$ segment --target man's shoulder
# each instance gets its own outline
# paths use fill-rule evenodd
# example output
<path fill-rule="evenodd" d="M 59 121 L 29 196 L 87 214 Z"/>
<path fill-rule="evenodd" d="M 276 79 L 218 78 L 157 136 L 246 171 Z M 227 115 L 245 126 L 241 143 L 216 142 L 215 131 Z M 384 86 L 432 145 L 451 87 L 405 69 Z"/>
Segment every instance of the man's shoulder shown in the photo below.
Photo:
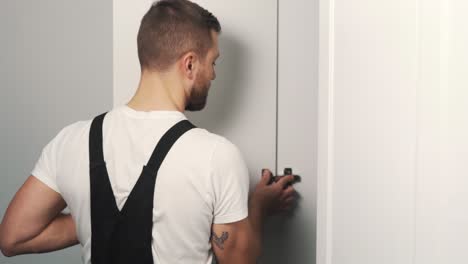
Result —
<path fill-rule="evenodd" d="M 80 121 L 76 121 L 65 126 L 57 133 L 55 135 L 52 139 L 47 145 L 53 146 L 53 148 L 57 150 L 72 146 L 77 145 L 81 146 L 83 142 L 81 142 L 89 137 L 89 130 L 92 120 L 82 120 Z"/>
<path fill-rule="evenodd" d="M 243 162 L 243 156 L 241 152 L 237 146 L 232 141 L 225 137 L 221 135 L 213 133 L 205 129 L 197 128 L 192 130 L 191 136 L 192 142 L 200 154 L 205 153 L 208 157 L 211 162 L 218 163 L 222 164 L 227 163 L 231 164 L 234 160 L 235 161 Z"/>
<path fill-rule="evenodd" d="M 65 138 L 81 136 L 88 133 L 91 125 L 92 120 L 79 120 L 81 121 L 76 121 L 67 125 L 64 127 L 62 129 L 58 134 L 59 135 L 56 136 Z"/>

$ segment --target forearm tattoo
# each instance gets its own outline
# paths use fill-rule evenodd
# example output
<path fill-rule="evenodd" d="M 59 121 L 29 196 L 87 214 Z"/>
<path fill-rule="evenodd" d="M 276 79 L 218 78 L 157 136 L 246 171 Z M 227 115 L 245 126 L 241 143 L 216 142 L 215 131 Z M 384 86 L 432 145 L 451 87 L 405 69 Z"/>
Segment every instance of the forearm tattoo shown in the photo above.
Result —
<path fill-rule="evenodd" d="M 216 233 L 214 231 L 212 234 L 212 240 L 216 246 L 222 250 L 224 250 L 224 243 L 229 237 L 229 233 L 227 232 L 223 232 L 221 236 L 222 237 L 218 237 Z"/>

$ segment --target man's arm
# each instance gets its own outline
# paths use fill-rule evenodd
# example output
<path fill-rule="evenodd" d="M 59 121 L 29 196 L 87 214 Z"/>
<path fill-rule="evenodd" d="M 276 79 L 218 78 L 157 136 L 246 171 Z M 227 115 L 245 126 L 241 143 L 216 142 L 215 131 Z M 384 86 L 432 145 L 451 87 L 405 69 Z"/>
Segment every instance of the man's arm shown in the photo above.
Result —
<path fill-rule="evenodd" d="M 213 250 L 219 264 L 235 264 L 239 263 L 252 264 L 256 263 L 261 254 L 262 244 L 262 232 L 264 220 L 268 214 L 274 211 L 286 210 L 291 206 L 294 201 L 294 188 L 290 186 L 286 188 L 287 184 L 293 181 L 294 177 L 290 175 L 282 178 L 278 182 L 268 185 L 271 175 L 269 171 L 265 170 L 260 181 L 253 192 L 249 201 L 249 217 L 238 222 L 226 224 L 213 224 L 211 241 Z"/>
<path fill-rule="evenodd" d="M 22 254 L 47 252 L 64 248 L 78 243 L 76 236 L 75 225 L 70 215 L 59 214 L 67 206 L 61 195 L 44 184 L 33 176 L 30 176 L 16 194 L 10 204 L 6 212 L 0 227 L 0 249 L 5 256 L 12 256 Z"/>
<path fill-rule="evenodd" d="M 253 235 L 253 231 L 251 223 L 248 218 L 247 218 L 237 222 L 226 224 L 214 224 L 212 228 L 212 235 L 211 240 L 213 251 L 217 259 L 217 263 L 222 264 L 238 263 L 255 264 L 260 254 L 260 242 L 257 236 Z"/>

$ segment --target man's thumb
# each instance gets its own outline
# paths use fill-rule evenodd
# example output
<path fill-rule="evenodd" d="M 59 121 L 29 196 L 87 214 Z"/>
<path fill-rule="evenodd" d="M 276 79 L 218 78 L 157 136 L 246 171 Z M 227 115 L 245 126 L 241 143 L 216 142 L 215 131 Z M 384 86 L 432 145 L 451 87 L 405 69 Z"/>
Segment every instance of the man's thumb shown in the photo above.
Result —
<path fill-rule="evenodd" d="M 270 170 L 268 169 L 262 169 L 262 176 L 260 182 L 263 185 L 268 185 L 272 176 L 272 174 Z"/>

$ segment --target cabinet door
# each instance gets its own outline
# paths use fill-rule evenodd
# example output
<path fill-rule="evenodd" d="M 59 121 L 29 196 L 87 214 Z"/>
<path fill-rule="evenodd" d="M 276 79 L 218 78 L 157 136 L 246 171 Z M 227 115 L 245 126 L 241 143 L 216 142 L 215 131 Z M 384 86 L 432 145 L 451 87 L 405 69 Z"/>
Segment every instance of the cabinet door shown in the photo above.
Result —
<path fill-rule="evenodd" d="M 419 31 L 418 0 L 375 1 L 359 0 L 321 1 L 320 67 L 319 162 L 318 238 L 319 258 L 317 263 L 338 264 L 400 264 L 412 262 L 414 243 L 415 177 L 417 124 L 417 95 L 419 72 Z"/>
<path fill-rule="evenodd" d="M 460 0 L 405 0 L 391 1 L 339 0 L 333 1 L 325 0 L 321 2 L 320 65 L 320 90 L 318 188 L 318 264 L 332 264 L 411 263 L 416 264 L 465 263 L 468 258 L 466 247 L 468 240 L 466 222 L 468 218 L 467 165 L 468 133 L 467 50 L 468 38 L 465 15 L 468 4 Z"/>
<path fill-rule="evenodd" d="M 429 264 L 448 263 L 459 264 L 468 262 L 468 228 L 466 224 L 468 220 L 468 109 L 468 52 L 466 48 L 468 44 L 468 36 L 466 10 L 468 10 L 468 2 L 459 0 L 426 0 L 421 2 L 421 28 L 422 44 L 421 83 L 419 103 L 420 115 L 420 134 L 418 138 L 418 168 L 416 196 L 415 255 L 415 264 Z"/>
<path fill-rule="evenodd" d="M 316 195 L 317 133 L 318 52 L 318 1 L 302 0 L 280 0 L 278 12 L 278 124 L 277 172 L 282 174 L 285 167 L 293 168 L 293 173 L 302 176 L 302 182 L 295 185 L 299 195 L 298 206 L 292 213 L 285 216 L 277 217 L 267 222 L 264 242 L 266 254 L 263 256 L 262 263 L 293 263 L 310 264 L 315 263 L 316 241 Z"/>

